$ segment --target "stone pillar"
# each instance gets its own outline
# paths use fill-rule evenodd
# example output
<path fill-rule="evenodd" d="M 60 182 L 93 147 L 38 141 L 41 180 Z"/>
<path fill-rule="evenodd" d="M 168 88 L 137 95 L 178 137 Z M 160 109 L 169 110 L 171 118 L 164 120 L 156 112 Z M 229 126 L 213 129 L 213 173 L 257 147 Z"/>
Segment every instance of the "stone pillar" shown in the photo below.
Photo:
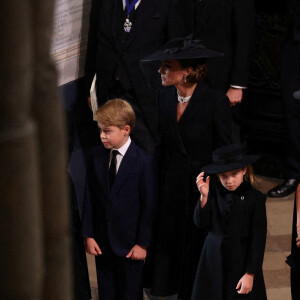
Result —
<path fill-rule="evenodd" d="M 54 0 L 41 1 L 33 0 L 12 1 L 0 1 L 0 38 L 1 44 L 0 67 L 0 238 L 0 299 L 24 300 L 71 299 L 71 280 L 69 234 L 69 204 L 66 180 L 66 156 L 65 127 L 61 102 L 58 96 L 55 68 L 49 56 Z"/>
<path fill-rule="evenodd" d="M 34 117 L 38 125 L 38 132 L 40 163 L 40 171 L 42 198 L 42 208 L 44 236 L 45 274 L 42 300 L 67 300 L 71 299 L 71 271 L 70 242 L 69 235 L 70 237 L 69 215 L 70 205 L 66 178 L 67 166 L 67 156 L 64 113 L 61 100 L 58 95 L 55 66 L 50 57 L 50 46 L 52 34 L 52 20 L 54 8 L 54 0 L 41 1 L 39 0 L 33 0 L 33 25 L 32 30 L 34 38 L 34 46 L 33 50 L 34 60 L 34 78 L 33 101 L 33 109 Z"/>
<path fill-rule="evenodd" d="M 0 38 L 1 44 L 0 67 L 0 242 L 0 299 L 33 300 L 41 299 L 43 272 L 40 203 L 40 198 L 36 125 L 31 115 L 33 74 L 32 61 L 32 53 L 33 43 L 31 29 L 31 10 L 30 1 L 26 0 L 20 1 L 13 0 L 0 2 Z"/>

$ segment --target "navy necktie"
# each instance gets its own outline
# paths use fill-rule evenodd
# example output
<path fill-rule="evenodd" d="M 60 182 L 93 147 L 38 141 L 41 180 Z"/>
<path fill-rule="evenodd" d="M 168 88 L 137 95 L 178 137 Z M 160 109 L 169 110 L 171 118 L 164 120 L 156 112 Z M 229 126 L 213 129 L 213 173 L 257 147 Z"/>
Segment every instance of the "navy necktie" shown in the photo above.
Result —
<path fill-rule="evenodd" d="M 119 154 L 118 150 L 113 150 L 112 153 L 110 166 L 109 171 L 109 184 L 111 189 L 114 182 L 116 175 L 116 169 L 117 161 L 116 157 L 118 153 Z"/>

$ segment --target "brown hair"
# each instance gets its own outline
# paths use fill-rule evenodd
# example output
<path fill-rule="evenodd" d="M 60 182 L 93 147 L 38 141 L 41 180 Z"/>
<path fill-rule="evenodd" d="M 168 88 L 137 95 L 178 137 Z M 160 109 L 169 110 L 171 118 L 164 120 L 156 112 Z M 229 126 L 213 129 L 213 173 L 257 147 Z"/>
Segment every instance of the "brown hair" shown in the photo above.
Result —
<path fill-rule="evenodd" d="M 254 168 L 250 165 L 248 165 L 247 168 L 247 170 L 244 176 L 244 179 L 249 182 L 250 182 L 250 184 L 254 187 L 258 187 L 258 183 L 256 179 L 255 180 L 255 175 L 253 169 Z"/>
<path fill-rule="evenodd" d="M 178 61 L 182 68 L 186 68 L 191 67 L 193 68 L 193 70 L 190 75 L 189 74 L 186 78 L 188 82 L 193 83 L 197 83 L 204 79 L 206 75 L 207 71 L 207 67 L 205 63 L 205 59 L 178 59 Z"/>
<path fill-rule="evenodd" d="M 108 101 L 103 105 L 96 111 L 95 116 L 97 122 L 105 127 L 115 126 L 121 129 L 128 125 L 130 126 L 131 132 L 135 125 L 135 114 L 133 109 L 130 104 L 126 101 L 122 99 L 113 99 Z"/>

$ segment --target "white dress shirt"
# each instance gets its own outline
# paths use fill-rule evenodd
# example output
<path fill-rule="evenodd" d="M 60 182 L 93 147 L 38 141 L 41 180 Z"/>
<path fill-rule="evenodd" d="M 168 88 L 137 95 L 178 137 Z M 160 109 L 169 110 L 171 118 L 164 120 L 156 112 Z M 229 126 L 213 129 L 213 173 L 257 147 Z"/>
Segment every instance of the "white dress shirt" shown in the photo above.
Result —
<path fill-rule="evenodd" d="M 110 155 L 110 160 L 111 162 L 112 152 L 114 150 L 118 150 L 119 153 L 116 156 L 117 163 L 116 164 L 116 173 L 117 173 L 122 160 L 129 147 L 131 143 L 131 140 L 130 135 L 126 143 L 118 149 L 114 148 L 111 150 Z"/>

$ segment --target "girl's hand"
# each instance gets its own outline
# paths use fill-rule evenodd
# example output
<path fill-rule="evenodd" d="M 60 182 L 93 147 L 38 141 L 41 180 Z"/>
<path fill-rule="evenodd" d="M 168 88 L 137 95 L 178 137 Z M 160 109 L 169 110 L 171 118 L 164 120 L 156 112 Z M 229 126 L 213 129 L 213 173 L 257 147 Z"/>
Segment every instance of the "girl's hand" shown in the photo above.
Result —
<path fill-rule="evenodd" d="M 147 253 L 147 247 L 143 247 L 136 244 L 130 251 L 126 256 L 126 258 L 131 258 L 133 260 L 145 260 Z"/>
<path fill-rule="evenodd" d="M 202 197 L 206 197 L 208 196 L 209 188 L 210 177 L 208 176 L 206 179 L 206 181 L 204 181 L 204 172 L 202 172 L 197 176 L 196 180 L 196 184 L 200 193 L 201 193 Z"/>
<path fill-rule="evenodd" d="M 241 279 L 239 281 L 236 287 L 237 292 L 240 294 L 247 294 L 251 292 L 253 287 L 253 282 L 254 274 L 246 273 L 245 273 Z"/>
<path fill-rule="evenodd" d="M 85 237 L 85 249 L 87 253 L 93 255 L 97 256 L 102 254 L 102 252 L 100 248 L 94 238 Z"/>

